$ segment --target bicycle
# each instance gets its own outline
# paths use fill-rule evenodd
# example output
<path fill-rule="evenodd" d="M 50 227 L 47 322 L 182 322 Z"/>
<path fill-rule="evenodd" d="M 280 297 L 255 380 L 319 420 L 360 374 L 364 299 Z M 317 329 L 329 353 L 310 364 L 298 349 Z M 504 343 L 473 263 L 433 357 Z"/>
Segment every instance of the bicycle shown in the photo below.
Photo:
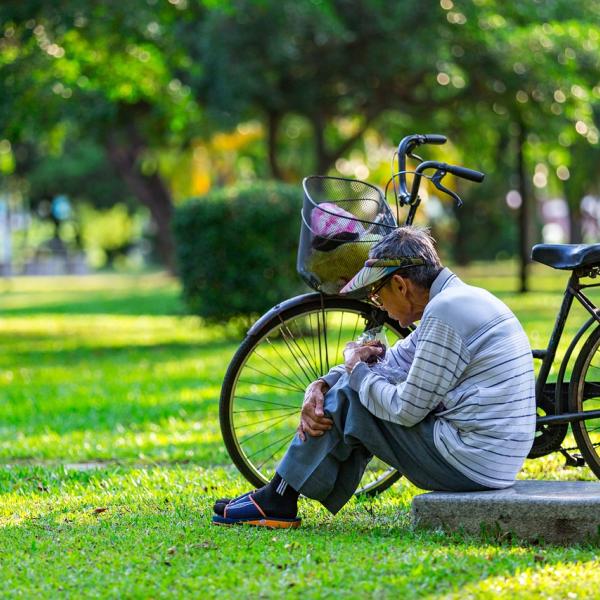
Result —
<path fill-rule="evenodd" d="M 397 172 L 393 172 L 384 192 L 367 182 L 339 177 L 311 176 L 303 180 L 304 198 L 297 267 L 302 279 L 315 291 L 286 300 L 272 308 L 252 325 L 228 367 L 222 387 L 219 408 L 221 432 L 230 457 L 243 476 L 253 485 L 262 486 L 269 480 L 276 465 L 295 434 L 305 389 L 310 382 L 327 373 L 331 366 L 342 363 L 343 342 L 355 339 L 360 330 L 382 328 L 390 341 L 407 336 L 414 328 L 404 328 L 367 300 L 348 299 L 337 294 L 344 283 L 360 269 L 372 244 L 398 225 L 387 199 L 390 183 L 393 187 L 397 216 L 401 208 L 409 207 L 404 224 L 412 224 L 420 203 L 419 188 L 423 177 L 430 179 L 436 188 L 462 205 L 461 197 L 441 183 L 448 173 L 473 182 L 481 182 L 485 174 L 467 168 L 422 158 L 413 153 L 420 144 L 445 144 L 446 136 L 414 134 L 403 138 L 392 160 L 397 156 Z M 533 350 L 533 357 L 542 361 L 536 384 L 536 400 L 538 411 L 536 438 L 529 457 L 534 459 L 559 450 L 573 467 L 587 464 L 600 479 L 600 422 L 593 424 L 600 416 L 600 383 L 589 372 L 600 367 L 592 362 L 600 346 L 600 312 L 581 290 L 600 284 L 582 284 L 580 279 L 600 275 L 600 245 L 579 246 L 539 244 L 533 248 L 532 259 L 554 268 L 570 270 L 571 274 L 547 349 Z M 573 300 L 577 299 L 591 315 L 574 336 L 561 363 L 556 382 L 547 381 Z M 390 487 L 402 475 L 375 457 L 369 465 L 355 494 L 375 495 Z M 567 365 L 579 341 L 596 321 L 599 325 L 588 336 L 576 361 L 570 381 L 565 381 Z M 576 448 L 561 448 L 570 423 L 581 455 L 571 454 Z M 418 162 L 414 171 L 406 168 L 408 156 Z M 408 187 L 406 174 L 413 174 L 412 186 Z M 434 169 L 432 176 L 424 173 Z"/>

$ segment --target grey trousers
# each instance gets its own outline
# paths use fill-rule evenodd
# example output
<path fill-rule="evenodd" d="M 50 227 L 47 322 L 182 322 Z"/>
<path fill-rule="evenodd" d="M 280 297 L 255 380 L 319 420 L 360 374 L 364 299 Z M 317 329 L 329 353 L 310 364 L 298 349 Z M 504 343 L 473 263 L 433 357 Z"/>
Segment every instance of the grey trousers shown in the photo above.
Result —
<path fill-rule="evenodd" d="M 337 513 L 357 489 L 369 461 L 374 455 L 396 469 L 420 489 L 442 491 L 479 491 L 489 489 L 469 479 L 445 461 L 434 445 L 433 436 L 434 416 L 430 415 L 413 427 L 405 427 L 398 424 L 376 418 L 361 403 L 357 394 L 347 383 L 347 376 L 343 376 L 338 383 L 325 394 L 324 412 L 334 421 L 333 428 L 320 437 L 307 436 L 305 443 L 296 435 L 276 471 L 295 489 L 305 496 L 319 501 L 332 513 Z"/>

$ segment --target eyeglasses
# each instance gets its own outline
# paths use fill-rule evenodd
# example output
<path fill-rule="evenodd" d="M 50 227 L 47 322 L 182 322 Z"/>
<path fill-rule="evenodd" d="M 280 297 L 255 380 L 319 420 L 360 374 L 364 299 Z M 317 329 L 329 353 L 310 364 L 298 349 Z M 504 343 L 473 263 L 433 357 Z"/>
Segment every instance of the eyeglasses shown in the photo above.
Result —
<path fill-rule="evenodd" d="M 365 263 L 364 268 L 387 267 L 397 267 L 394 271 L 372 286 L 371 290 L 367 295 L 368 299 L 378 308 L 383 308 L 383 302 L 378 293 L 391 279 L 395 274 L 404 269 L 417 266 L 421 266 L 426 264 L 424 259 L 420 257 L 404 257 L 400 258 L 374 258 L 368 259 Z"/>
<path fill-rule="evenodd" d="M 368 295 L 369 300 L 378 308 L 383 308 L 383 302 L 379 294 L 379 293 L 385 286 L 390 281 L 393 274 L 383 279 L 382 282 L 377 285 L 374 285 L 372 289 Z"/>

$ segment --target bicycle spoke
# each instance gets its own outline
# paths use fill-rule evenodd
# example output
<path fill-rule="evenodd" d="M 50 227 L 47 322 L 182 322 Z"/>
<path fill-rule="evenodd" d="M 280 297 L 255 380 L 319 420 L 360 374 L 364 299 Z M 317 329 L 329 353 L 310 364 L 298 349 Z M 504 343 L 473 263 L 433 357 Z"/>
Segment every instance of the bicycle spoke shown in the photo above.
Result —
<path fill-rule="evenodd" d="M 311 339 L 313 347 L 313 351 L 311 354 L 311 351 L 306 340 L 307 335 L 302 335 L 299 325 L 296 326 L 299 335 L 295 336 L 297 340 L 302 340 L 303 343 L 306 350 L 305 356 L 310 357 L 310 363 L 311 371 L 314 375 L 316 380 L 320 376 L 317 372 L 316 364 L 316 360 L 314 352 L 314 337 L 311 323 L 310 328 L 309 336 Z M 289 330 L 289 324 L 288 327 Z"/>
<path fill-rule="evenodd" d="M 309 320 L 311 336 L 310 335 L 312 346 L 313 351 L 312 353 L 313 363 L 316 369 L 317 364 L 316 359 L 317 354 L 316 351 L 315 337 L 313 331 L 314 333 L 314 327 L 312 323 L 312 313 L 310 313 L 309 316 Z"/>
<path fill-rule="evenodd" d="M 289 408 L 298 408 L 293 405 L 291 405 L 270 401 L 256 398 L 246 397 L 248 396 L 235 395 L 234 398 L 244 400 L 272 405 Z"/>
<path fill-rule="evenodd" d="M 318 378 L 316 371 L 307 356 L 299 346 L 297 339 L 302 336 L 295 336 L 290 329 L 288 325 L 286 325 L 286 329 L 289 335 L 289 337 L 292 342 L 301 356 L 302 356 L 308 369 L 313 374 L 308 376 L 309 378 L 309 382 L 312 381 L 312 375 L 316 378 Z"/>
<path fill-rule="evenodd" d="M 278 378 L 268 374 L 253 366 L 247 364 L 247 368 L 256 372 L 260 374 L 281 384 L 288 385 L 288 387 L 280 388 L 282 389 L 299 391 L 303 393 L 304 392 L 303 388 L 299 387 L 292 381 L 293 386 L 287 381 L 278 379 Z M 260 385 L 268 385 L 268 384 L 260 382 Z M 275 387 L 282 387 L 280 386 L 272 386 Z M 256 385 L 256 382 L 253 383 Z"/>
<path fill-rule="evenodd" d="M 352 338 L 353 341 L 354 339 L 355 341 L 358 328 L 359 322 L 359 317 L 357 316 L 353 333 Z"/>
<path fill-rule="evenodd" d="M 271 422 L 271 425 L 257 433 L 253 434 L 249 437 L 242 440 L 241 439 L 241 443 L 245 443 L 254 438 L 255 436 L 265 432 L 265 431 L 273 426 L 289 417 L 289 416 L 298 412 L 296 409 L 287 413 L 282 416 L 280 415 L 259 421 L 237 427 L 236 426 L 236 431 L 261 424 L 263 424 L 267 422 Z"/>
<path fill-rule="evenodd" d="M 281 389 L 289 392 L 292 391 L 298 393 L 304 394 L 304 389 L 285 387 L 279 386 L 262 382 L 263 381 L 252 381 L 243 379 L 239 379 L 240 382 L 246 383 L 251 385 L 268 387 L 277 389 Z"/>
<path fill-rule="evenodd" d="M 308 375 L 303 364 L 296 356 L 284 331 L 282 326 L 280 330 L 283 339 L 290 352 L 296 361 L 299 367 L 302 371 L 307 380 L 307 383 L 310 383 L 311 379 L 312 379 L 310 375 Z"/>
<path fill-rule="evenodd" d="M 280 379 L 274 376 L 264 372 L 253 366 L 249 365 L 247 367 L 277 382 L 290 385 L 290 389 L 304 389 L 296 387 L 297 383 L 293 380 L 288 378 L 282 374 L 285 379 Z M 270 362 L 265 359 L 263 359 L 269 366 L 273 366 L 272 361 Z M 254 353 L 261 358 L 263 358 L 258 353 Z"/>
<path fill-rule="evenodd" d="M 335 353 L 336 361 L 339 354 L 339 350 L 340 346 L 341 336 L 343 328 L 343 323 L 345 315 L 345 313 L 342 313 L 342 317 L 338 333 L 338 335 L 336 347 L 336 355 Z"/>
<path fill-rule="evenodd" d="M 327 321 L 325 311 L 323 307 L 322 314 L 323 326 L 324 336 L 325 362 L 326 371 L 324 372 L 329 372 L 330 367 L 329 365 L 328 344 L 327 325 Z"/>
<path fill-rule="evenodd" d="M 248 458 L 253 458 L 258 454 L 270 448 L 274 445 L 280 442 L 285 439 L 288 440 L 292 438 L 295 435 L 296 431 L 295 428 L 292 433 L 288 432 L 283 437 L 279 438 L 273 442 L 272 442 L 266 446 L 262 447 L 247 455 Z"/>
<path fill-rule="evenodd" d="M 257 412 L 279 412 L 290 409 L 295 407 L 290 406 L 285 408 L 282 407 L 278 408 L 266 408 L 249 409 L 233 411 L 232 414 L 239 414 Z M 299 406 L 296 410 L 300 410 Z"/>
<path fill-rule="evenodd" d="M 319 358 L 320 370 L 321 374 L 324 374 L 323 371 L 322 346 L 321 348 L 321 331 L 320 316 L 320 312 L 317 312 L 317 330 L 318 340 Z"/>
<path fill-rule="evenodd" d="M 278 446 L 274 452 L 261 463 L 257 467 L 259 470 L 280 451 L 284 446 L 288 444 L 290 440 L 295 436 L 295 430 L 294 433 L 288 435 L 283 438 L 283 442 Z M 273 445 L 275 444 L 271 444 L 271 446 Z M 265 450 L 266 448 L 262 449 Z M 277 440 L 280 441 L 282 440 Z"/>
<path fill-rule="evenodd" d="M 290 368 L 290 369 L 296 376 L 297 381 L 300 386 L 302 386 L 302 381 L 294 370 L 281 355 L 281 354 L 275 345 L 271 342 L 269 338 L 265 338 L 267 342 L 270 346 L 282 360 L 286 367 Z M 273 361 L 266 361 L 274 368 L 280 372 L 276 367 L 274 367 Z M 259 356 L 258 351 L 254 353 Z M 265 360 L 267 359 L 262 359 Z"/>

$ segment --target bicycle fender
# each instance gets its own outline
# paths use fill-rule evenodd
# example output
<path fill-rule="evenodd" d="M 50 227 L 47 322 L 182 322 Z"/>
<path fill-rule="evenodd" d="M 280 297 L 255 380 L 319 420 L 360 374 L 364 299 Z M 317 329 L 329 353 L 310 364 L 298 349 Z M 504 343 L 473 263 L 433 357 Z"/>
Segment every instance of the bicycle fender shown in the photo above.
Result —
<path fill-rule="evenodd" d="M 256 336 L 268 324 L 275 320 L 279 314 L 308 300 L 320 301 L 321 294 L 314 292 L 300 295 L 294 297 L 286 300 L 276 305 L 270 309 L 257 320 L 247 331 L 247 336 Z"/>

